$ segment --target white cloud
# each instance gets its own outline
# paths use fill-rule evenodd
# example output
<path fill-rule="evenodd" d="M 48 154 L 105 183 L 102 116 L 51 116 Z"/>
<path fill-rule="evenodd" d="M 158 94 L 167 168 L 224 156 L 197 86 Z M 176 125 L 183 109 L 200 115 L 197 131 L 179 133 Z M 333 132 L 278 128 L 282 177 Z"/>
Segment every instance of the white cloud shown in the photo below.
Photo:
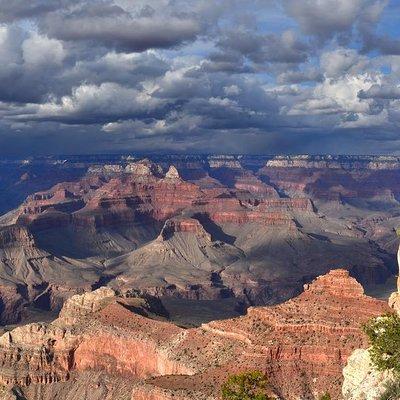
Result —
<path fill-rule="evenodd" d="M 240 94 L 241 93 L 241 89 L 236 85 L 232 85 L 228 86 L 225 86 L 224 89 L 224 93 L 228 96 L 236 96 Z"/>
<path fill-rule="evenodd" d="M 369 59 L 365 56 L 359 55 L 357 51 L 353 49 L 339 48 L 332 51 L 326 52 L 322 54 L 320 62 L 323 72 L 329 77 L 339 77 L 345 74 L 360 74 L 367 67 L 369 63 Z"/>
<path fill-rule="evenodd" d="M 51 65 L 61 65 L 66 55 L 66 52 L 61 41 L 54 39 L 50 39 L 45 36 L 42 36 L 36 33 L 32 33 L 32 35 L 22 43 L 23 58 L 26 64 L 34 66 Z"/>
<path fill-rule="evenodd" d="M 329 78 L 315 87 L 310 97 L 298 103 L 295 103 L 293 107 L 288 110 L 287 115 L 310 115 L 329 114 L 352 113 L 361 113 L 370 114 L 370 101 L 361 100 L 357 94 L 362 90 L 368 90 L 374 84 L 381 82 L 381 76 L 366 73 L 357 76 L 346 75 L 338 79 L 333 79 Z"/>
<path fill-rule="evenodd" d="M 59 102 L 55 100 L 43 104 L 28 107 L 31 111 L 30 115 L 21 113 L 18 119 L 47 120 L 59 120 L 65 122 L 97 122 L 97 120 L 102 118 L 107 119 L 122 118 L 129 115 L 150 113 L 158 106 L 162 103 L 160 100 L 154 99 L 144 91 L 141 92 L 135 89 L 127 88 L 115 83 L 104 83 L 98 86 L 84 84 L 74 89 L 71 95 L 62 97 Z"/>

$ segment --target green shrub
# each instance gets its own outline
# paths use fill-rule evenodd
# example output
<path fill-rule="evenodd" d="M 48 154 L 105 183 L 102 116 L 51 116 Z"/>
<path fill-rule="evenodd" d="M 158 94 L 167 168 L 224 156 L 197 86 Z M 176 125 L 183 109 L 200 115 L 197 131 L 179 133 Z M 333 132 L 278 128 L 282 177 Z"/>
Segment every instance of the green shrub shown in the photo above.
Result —
<path fill-rule="evenodd" d="M 326 393 L 322 395 L 319 400 L 331 400 L 331 397 L 329 393 Z"/>
<path fill-rule="evenodd" d="M 239 374 L 230 376 L 226 382 L 222 386 L 221 391 L 223 400 L 273 400 L 267 396 L 266 391 L 268 385 L 268 381 L 263 373 L 259 371 L 251 371 Z"/>
<path fill-rule="evenodd" d="M 379 400 L 396 400 L 400 399 L 400 380 L 398 379 L 394 379 L 385 384 L 385 390 L 383 394 L 379 397 Z"/>
<path fill-rule="evenodd" d="M 387 314 L 383 316 L 371 319 L 368 323 L 364 325 L 364 330 L 370 339 L 371 345 L 370 350 L 369 350 L 372 362 L 377 369 L 381 371 L 391 370 L 395 374 L 400 376 L 400 317 L 396 314 Z"/>
<path fill-rule="evenodd" d="M 399 226 L 396 230 L 396 233 L 399 238 L 400 236 L 400 228 Z"/>

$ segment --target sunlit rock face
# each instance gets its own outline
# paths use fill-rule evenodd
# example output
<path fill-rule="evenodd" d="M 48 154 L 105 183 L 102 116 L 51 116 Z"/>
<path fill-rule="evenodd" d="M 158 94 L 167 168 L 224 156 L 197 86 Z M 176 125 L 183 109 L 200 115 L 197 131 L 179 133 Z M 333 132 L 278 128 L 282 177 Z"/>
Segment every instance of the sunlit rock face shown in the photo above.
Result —
<path fill-rule="evenodd" d="M 270 390 L 286 399 L 294 399 L 320 395 L 329 389 L 334 399 L 338 399 L 342 382 L 341 371 L 353 349 L 366 341 L 360 329 L 360 323 L 387 310 L 386 304 L 365 295 L 361 286 L 344 270 L 334 270 L 306 285 L 302 294 L 280 305 L 268 307 L 252 307 L 244 317 L 210 322 L 198 328 L 184 329 L 166 321 L 146 298 L 121 296 L 105 286 L 92 292 L 74 296 L 67 300 L 57 320 L 47 324 L 30 324 L 15 329 L 0 337 L 0 382 L 10 387 L 17 387 L 28 399 L 40 390 L 44 400 L 56 400 L 57 394 L 68 390 L 77 394 L 89 379 L 96 380 L 99 389 L 107 380 L 108 395 L 112 399 L 123 387 L 127 398 L 163 400 L 169 399 L 214 400 L 219 398 L 220 385 L 230 374 L 258 368 L 267 374 L 270 384 Z M 173 223 L 174 230 L 184 233 L 197 228 L 195 223 L 180 220 Z M 100 393 L 95 388 L 86 399 L 97 400 Z"/>
<path fill-rule="evenodd" d="M 389 306 L 392 308 L 400 315 L 400 277 L 399 275 L 397 283 L 398 287 L 398 291 L 393 293 L 392 294 L 389 299 Z M 400 246 L 399 249 L 397 253 L 397 257 L 399 268 L 400 270 Z"/>
<path fill-rule="evenodd" d="M 382 372 L 377 370 L 372 364 L 368 349 L 356 349 L 351 355 L 346 366 L 343 371 L 344 380 L 342 390 L 343 396 L 345 400 L 379 400 L 385 389 L 385 385 L 394 377 L 389 371 Z M 400 315 L 400 286 L 398 281 L 398 291 L 393 293 L 390 297 L 388 304 L 396 313 Z M 397 257 L 400 269 L 400 246 Z"/>
<path fill-rule="evenodd" d="M 373 368 L 369 354 L 368 349 L 357 349 L 351 354 L 343 371 L 344 380 L 342 390 L 344 399 L 349 400 L 378 400 L 384 391 L 384 384 L 389 381 L 391 377 L 390 373 L 377 371 Z"/>

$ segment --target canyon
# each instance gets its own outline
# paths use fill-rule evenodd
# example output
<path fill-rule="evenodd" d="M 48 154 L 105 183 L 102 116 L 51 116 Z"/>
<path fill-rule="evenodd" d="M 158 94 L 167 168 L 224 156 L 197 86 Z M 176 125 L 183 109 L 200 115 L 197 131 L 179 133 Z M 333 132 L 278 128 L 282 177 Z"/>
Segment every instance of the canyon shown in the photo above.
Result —
<path fill-rule="evenodd" d="M 343 381 L 342 371 L 354 350 L 369 346 L 360 326 L 370 318 L 389 311 L 387 302 L 368 296 L 385 297 L 386 285 L 396 275 L 397 229 L 400 224 L 400 159 L 396 157 L 361 156 L 205 156 L 155 155 L 146 158 L 129 155 L 109 155 L 0 161 L 0 264 L 0 381 L 3 399 L 46 399 L 217 400 L 221 383 L 233 373 L 260 368 L 268 377 L 270 394 L 281 399 L 314 399 L 329 391 L 333 399 L 340 399 Z"/>
<path fill-rule="evenodd" d="M 300 293 L 303 284 L 334 267 L 345 268 L 364 285 L 382 284 L 395 273 L 395 229 L 400 223 L 400 160 L 394 157 L 307 156 L 165 156 L 142 158 L 131 156 L 79 156 L 63 159 L 51 158 L 1 162 L 0 170 L 14 172 L 2 175 L 0 198 L 4 205 L 11 194 L 18 198 L 34 188 L 43 188 L 30 194 L 18 205 L 11 201 L 0 218 L 0 321 L 4 324 L 18 322 L 30 307 L 58 312 L 67 298 L 105 285 L 123 292 L 134 290 L 165 299 L 235 301 L 234 310 L 244 310 L 249 306 L 280 303 Z"/>

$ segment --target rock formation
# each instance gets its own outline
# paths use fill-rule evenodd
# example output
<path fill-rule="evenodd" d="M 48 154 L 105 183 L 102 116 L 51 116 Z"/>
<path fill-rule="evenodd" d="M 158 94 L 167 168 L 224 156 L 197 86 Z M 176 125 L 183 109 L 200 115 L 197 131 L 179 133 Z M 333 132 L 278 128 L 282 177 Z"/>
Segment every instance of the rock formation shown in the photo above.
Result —
<path fill-rule="evenodd" d="M 389 299 L 389 306 L 392 308 L 400 315 L 400 275 L 398 276 L 397 285 L 398 289 L 397 292 L 392 293 Z M 397 254 L 397 258 L 399 269 L 400 271 L 400 245 Z"/>
<path fill-rule="evenodd" d="M 184 329 L 164 321 L 162 317 L 152 313 L 152 320 L 136 313 L 136 299 L 115 295 L 109 288 L 102 288 L 90 293 L 73 297 L 67 301 L 58 319 L 48 324 L 31 324 L 14 329 L 0 337 L 0 382 L 29 400 L 37 397 L 39 392 L 42 400 L 78 399 L 71 393 L 82 393 L 85 383 L 94 389 L 86 394 L 86 400 L 100 399 L 100 393 L 107 395 L 110 399 L 123 392 L 128 399 L 179 400 L 217 400 L 221 382 L 230 374 L 251 369 L 262 369 L 268 376 L 272 391 L 284 399 L 306 398 L 319 395 L 328 390 L 338 400 L 341 383 L 341 370 L 352 350 L 366 341 L 360 330 L 360 323 L 385 311 L 386 303 L 365 296 L 361 287 L 345 270 L 334 270 L 305 287 L 304 293 L 288 302 L 270 307 L 250 308 L 246 316 L 230 320 L 215 321 L 192 329 Z"/>
<path fill-rule="evenodd" d="M 391 377 L 390 373 L 377 371 L 373 368 L 369 354 L 368 349 L 357 349 L 351 354 L 343 371 L 344 380 L 342 390 L 343 397 L 347 400 L 378 400 L 383 393 L 385 382 L 389 381 Z"/>
<path fill-rule="evenodd" d="M 377 370 L 372 364 L 368 349 L 356 349 L 351 355 L 346 366 L 343 371 L 344 380 L 342 390 L 343 396 L 345 400 L 379 400 L 385 389 L 385 384 L 391 380 L 393 376 L 389 371 L 382 372 Z M 396 313 L 400 315 L 400 306 L 399 302 L 400 294 L 400 286 L 398 281 L 398 291 L 393 293 L 390 297 L 389 301 L 389 305 Z M 400 267 L 400 246 L 397 254 L 399 269 Z"/>

